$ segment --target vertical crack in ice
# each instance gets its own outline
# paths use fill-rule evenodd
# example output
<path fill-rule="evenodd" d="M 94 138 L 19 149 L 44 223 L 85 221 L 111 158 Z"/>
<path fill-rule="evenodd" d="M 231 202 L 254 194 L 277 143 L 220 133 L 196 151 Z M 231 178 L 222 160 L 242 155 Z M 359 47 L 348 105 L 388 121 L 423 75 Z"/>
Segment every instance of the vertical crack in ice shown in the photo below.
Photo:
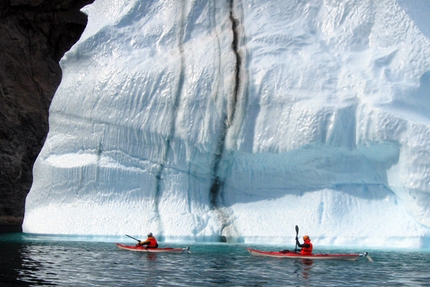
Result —
<path fill-rule="evenodd" d="M 230 5 L 230 19 L 232 23 L 232 31 L 233 35 L 232 48 L 235 55 L 236 60 L 235 73 L 235 79 L 233 95 L 233 106 L 235 106 L 237 102 L 239 88 L 240 82 L 241 57 L 238 51 L 238 31 L 237 27 L 238 25 L 238 21 L 234 16 L 233 6 L 234 0 L 231 0 Z M 231 122 L 230 120 L 231 123 L 234 117 L 235 109 L 232 109 Z"/>
<path fill-rule="evenodd" d="M 161 219 L 159 206 L 162 193 L 162 175 L 164 172 L 169 155 L 172 150 L 171 145 L 172 140 L 174 137 L 176 126 L 176 121 L 179 105 L 181 99 L 181 95 L 184 83 L 184 72 L 185 66 L 184 51 L 185 17 L 185 9 L 184 5 L 181 5 L 181 13 L 179 13 L 179 18 L 177 28 L 178 26 L 178 43 L 177 45 L 179 49 L 180 59 L 180 66 L 178 79 L 178 83 L 176 91 L 174 95 L 174 101 L 172 109 L 172 113 L 170 125 L 170 129 L 165 143 L 165 147 L 162 160 L 157 171 L 156 176 L 156 180 L 154 200 L 154 214 L 158 223 L 158 230 L 160 234 L 163 234 L 164 229 L 162 219 Z M 162 241 L 163 239 L 161 236 L 160 238 Z"/>
<path fill-rule="evenodd" d="M 219 168 L 223 155 L 227 133 L 233 121 L 236 109 L 236 105 L 238 100 L 238 95 L 240 82 L 241 57 L 238 51 L 239 42 L 238 25 L 238 21 L 234 15 L 234 0 L 230 1 L 229 17 L 231 21 L 233 38 L 231 47 L 235 56 L 236 63 L 235 64 L 234 86 L 230 113 L 226 113 L 224 120 L 224 126 L 217 144 L 214 160 L 213 169 L 213 174 L 214 178 L 210 190 L 210 203 L 213 209 L 217 212 L 221 225 L 221 234 L 219 240 L 223 242 L 226 242 L 226 237 L 222 235 L 225 228 L 233 223 L 227 210 L 223 207 L 222 198 L 222 193 L 223 181 L 220 175 Z"/>

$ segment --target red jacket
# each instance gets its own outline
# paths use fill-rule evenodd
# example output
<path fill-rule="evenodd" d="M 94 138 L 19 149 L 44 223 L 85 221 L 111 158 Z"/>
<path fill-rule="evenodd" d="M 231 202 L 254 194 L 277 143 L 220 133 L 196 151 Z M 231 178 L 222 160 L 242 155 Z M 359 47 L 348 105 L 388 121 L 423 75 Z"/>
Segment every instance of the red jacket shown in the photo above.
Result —
<path fill-rule="evenodd" d="M 312 254 L 313 246 L 310 240 L 306 240 L 305 239 L 304 244 L 301 245 L 303 246 L 300 253 L 300 254 L 307 255 L 308 255 Z"/>
<path fill-rule="evenodd" d="M 147 245 L 148 248 L 157 248 L 158 246 L 158 244 L 156 238 L 152 236 L 151 236 L 147 238 L 148 239 L 143 242 L 138 244 L 143 245 Z"/>

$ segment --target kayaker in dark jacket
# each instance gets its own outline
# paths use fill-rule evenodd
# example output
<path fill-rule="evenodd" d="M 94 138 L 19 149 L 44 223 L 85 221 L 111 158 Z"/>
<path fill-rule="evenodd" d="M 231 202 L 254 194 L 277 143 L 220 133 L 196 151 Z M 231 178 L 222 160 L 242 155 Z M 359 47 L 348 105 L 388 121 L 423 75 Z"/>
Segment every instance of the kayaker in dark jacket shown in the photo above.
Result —
<path fill-rule="evenodd" d="M 298 241 L 298 237 L 295 238 L 297 246 L 298 246 L 303 249 L 300 250 L 300 254 L 307 255 L 308 255 L 312 254 L 313 246 L 310 239 L 308 235 L 304 235 L 303 237 L 304 243 L 302 244 Z"/>
<path fill-rule="evenodd" d="M 145 241 L 138 241 L 137 245 L 140 246 L 144 246 L 145 244 L 147 248 L 156 248 L 158 247 L 158 243 L 156 239 L 151 232 L 150 234 L 149 232 L 148 237 Z"/>

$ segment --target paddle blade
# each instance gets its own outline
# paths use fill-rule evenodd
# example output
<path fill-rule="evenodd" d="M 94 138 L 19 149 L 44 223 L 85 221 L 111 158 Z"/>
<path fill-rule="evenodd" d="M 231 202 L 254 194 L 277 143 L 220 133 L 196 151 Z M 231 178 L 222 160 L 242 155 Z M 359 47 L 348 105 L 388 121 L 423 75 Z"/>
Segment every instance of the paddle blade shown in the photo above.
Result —
<path fill-rule="evenodd" d="M 364 252 L 364 253 L 359 255 L 362 257 L 367 257 L 367 258 L 369 262 L 373 262 L 373 259 L 369 256 L 368 252 Z"/>
<path fill-rule="evenodd" d="M 299 228 L 296 224 L 295 229 L 296 233 L 296 237 L 298 237 L 299 229 Z M 296 242 L 294 252 L 296 253 L 298 249 L 297 248 L 297 240 Z"/>

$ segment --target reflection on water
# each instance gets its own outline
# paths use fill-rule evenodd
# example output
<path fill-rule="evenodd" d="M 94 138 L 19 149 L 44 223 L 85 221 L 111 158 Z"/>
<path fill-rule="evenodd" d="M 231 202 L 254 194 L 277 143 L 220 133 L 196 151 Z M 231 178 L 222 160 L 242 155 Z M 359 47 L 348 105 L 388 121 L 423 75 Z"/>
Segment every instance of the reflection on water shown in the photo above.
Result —
<path fill-rule="evenodd" d="M 147 259 L 150 260 L 156 260 L 157 258 L 157 254 L 155 253 L 147 253 L 146 256 Z"/>
<path fill-rule="evenodd" d="M 422 286 L 430 282 L 430 276 L 426 271 L 430 265 L 430 253 L 372 252 L 373 263 L 363 259 L 352 262 L 344 261 L 323 261 L 297 260 L 254 257 L 247 252 L 245 245 L 217 244 L 191 245 L 192 254 L 152 254 L 126 251 L 117 249 L 114 243 L 41 240 L 4 240 L 0 239 L 0 286 L 151 286 L 313 286 L 375 286 L 379 285 Z"/>
<path fill-rule="evenodd" d="M 300 277 L 306 281 L 309 277 L 310 272 L 311 268 L 310 266 L 313 264 L 313 260 L 307 259 L 300 259 L 302 260 L 297 260 L 301 262 L 301 263 L 297 269 L 296 269 L 295 273 L 298 273 L 299 276 L 298 276 L 300 280 Z"/>

